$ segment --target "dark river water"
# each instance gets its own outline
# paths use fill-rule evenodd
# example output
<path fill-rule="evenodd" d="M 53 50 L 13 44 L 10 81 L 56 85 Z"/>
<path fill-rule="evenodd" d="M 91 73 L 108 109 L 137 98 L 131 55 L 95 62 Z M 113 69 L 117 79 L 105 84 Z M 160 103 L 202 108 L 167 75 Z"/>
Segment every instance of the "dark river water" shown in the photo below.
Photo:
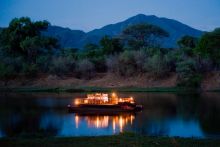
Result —
<path fill-rule="evenodd" d="M 220 93 L 187 94 L 157 93 L 119 93 L 119 96 L 124 97 L 132 96 L 138 104 L 142 104 L 144 108 L 143 111 L 135 114 L 105 115 L 100 116 L 96 115 L 91 116 L 87 115 L 81 115 L 72 113 L 68 113 L 66 106 L 74 101 L 74 97 L 85 97 L 86 93 L 40 93 L 36 94 L 32 93 L 0 93 L 0 137 L 18 137 L 23 136 L 27 137 L 42 136 L 87 136 L 110 135 L 117 134 L 121 132 L 131 132 L 153 136 L 174 136 L 187 137 L 210 138 L 220 138 Z"/>

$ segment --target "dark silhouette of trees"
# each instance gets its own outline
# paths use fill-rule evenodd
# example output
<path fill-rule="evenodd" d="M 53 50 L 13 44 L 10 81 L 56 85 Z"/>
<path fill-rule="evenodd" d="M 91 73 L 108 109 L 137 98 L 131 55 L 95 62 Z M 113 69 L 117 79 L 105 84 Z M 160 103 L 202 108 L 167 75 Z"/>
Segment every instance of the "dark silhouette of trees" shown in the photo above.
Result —
<path fill-rule="evenodd" d="M 142 47 L 151 47 L 157 45 L 155 43 L 158 38 L 166 37 L 170 36 L 168 35 L 170 34 L 161 28 L 157 26 L 149 24 L 135 24 L 137 25 L 132 25 L 128 27 L 122 32 L 122 36 L 123 40 L 125 40 L 130 47 L 136 50 L 140 49 Z"/>
<path fill-rule="evenodd" d="M 178 44 L 180 48 L 191 48 L 191 49 L 196 47 L 196 46 L 198 43 L 198 38 L 186 35 L 187 36 L 183 36 L 177 43 Z"/>
<path fill-rule="evenodd" d="M 108 54 L 106 55 L 118 53 L 122 51 L 123 49 L 123 47 L 119 39 L 117 38 L 111 38 L 107 36 L 104 36 L 100 41 L 101 49 L 103 54 Z"/>
<path fill-rule="evenodd" d="M 9 55 L 14 57 L 21 56 L 28 60 L 27 61 L 31 62 L 35 62 L 37 54 L 38 55 L 44 48 L 44 50 L 58 47 L 58 43 L 56 39 L 48 37 L 42 36 L 41 35 L 41 31 L 46 30 L 49 25 L 49 22 L 45 21 L 39 21 L 33 22 L 27 17 L 23 17 L 19 18 L 16 18 L 11 21 L 8 27 L 3 29 L 0 35 L 0 42 L 2 50 L 3 50 Z"/>
<path fill-rule="evenodd" d="M 219 66 L 220 62 L 220 28 L 218 28 L 213 31 L 214 32 L 209 32 L 204 34 L 199 41 L 198 45 L 195 50 L 195 51 L 200 57 L 205 58 L 210 58 L 213 62 L 215 66 Z"/>

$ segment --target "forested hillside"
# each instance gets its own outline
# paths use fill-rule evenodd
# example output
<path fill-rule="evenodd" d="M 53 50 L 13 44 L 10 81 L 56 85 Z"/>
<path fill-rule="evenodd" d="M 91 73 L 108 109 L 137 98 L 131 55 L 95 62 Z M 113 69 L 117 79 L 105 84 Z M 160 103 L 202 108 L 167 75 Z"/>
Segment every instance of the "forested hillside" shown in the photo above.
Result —
<path fill-rule="evenodd" d="M 201 81 L 205 73 L 213 71 L 218 71 L 220 68 L 220 29 L 215 29 L 214 31 L 206 33 L 199 38 L 187 35 L 182 37 L 177 41 L 178 47 L 174 49 L 162 47 L 161 39 L 169 38 L 172 34 L 165 29 L 156 25 L 145 23 L 130 25 L 124 29 L 117 35 L 113 37 L 106 35 L 102 37 L 98 44 L 88 43 L 81 49 L 75 48 L 63 48 L 60 44 L 59 39 L 47 36 L 43 32 L 47 30 L 50 23 L 46 21 L 31 21 L 31 19 L 26 17 L 12 19 L 8 27 L 3 29 L 0 34 L 0 77 L 6 87 L 9 81 L 22 77 L 31 78 L 37 78 L 41 75 L 56 75 L 60 77 L 70 76 L 79 79 L 83 79 L 87 80 L 95 78 L 100 73 L 111 73 L 118 77 L 127 78 L 145 74 L 151 75 L 156 79 L 167 79 L 171 73 L 177 74 L 177 82 L 176 86 L 185 87 L 200 87 Z M 56 31 L 65 34 L 73 33 L 67 29 L 63 32 L 58 26 Z M 84 32 L 76 31 L 79 35 L 84 36 Z M 77 39 L 76 36 L 73 41 Z"/>

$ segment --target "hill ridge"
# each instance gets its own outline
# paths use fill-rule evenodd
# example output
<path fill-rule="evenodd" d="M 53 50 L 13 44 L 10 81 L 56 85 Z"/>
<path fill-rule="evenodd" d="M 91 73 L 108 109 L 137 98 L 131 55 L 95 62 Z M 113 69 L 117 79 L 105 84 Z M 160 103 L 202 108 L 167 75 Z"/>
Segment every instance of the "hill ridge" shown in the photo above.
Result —
<path fill-rule="evenodd" d="M 200 37 L 203 33 L 203 32 L 176 20 L 168 18 L 162 17 L 158 17 L 154 15 L 150 15 L 138 14 L 125 20 L 117 23 L 111 24 L 106 25 L 98 29 L 95 29 L 88 32 L 87 33 L 83 31 L 79 30 L 73 30 L 68 28 L 64 28 L 59 26 L 51 26 L 49 27 L 47 32 L 44 32 L 45 35 L 51 36 L 57 38 L 60 42 L 62 47 L 70 47 L 83 48 L 84 45 L 88 43 L 93 43 L 97 44 L 102 37 L 106 35 L 113 37 L 119 35 L 122 31 L 123 30 L 130 25 L 132 25 L 140 23 L 146 23 L 156 25 L 162 28 L 168 32 L 170 33 L 170 37 L 168 38 L 163 39 L 163 43 L 162 46 L 165 47 L 174 48 L 178 45 L 176 43 L 183 35 L 188 35 L 196 37 Z"/>

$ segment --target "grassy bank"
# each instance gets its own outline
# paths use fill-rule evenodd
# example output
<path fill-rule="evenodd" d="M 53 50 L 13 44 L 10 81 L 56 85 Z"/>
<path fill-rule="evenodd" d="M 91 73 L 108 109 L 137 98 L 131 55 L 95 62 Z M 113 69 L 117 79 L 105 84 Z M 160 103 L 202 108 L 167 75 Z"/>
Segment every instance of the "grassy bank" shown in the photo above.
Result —
<path fill-rule="evenodd" d="M 172 146 L 177 147 L 182 147 L 180 146 L 187 147 L 197 147 L 195 146 L 204 147 L 215 147 L 220 146 L 220 140 L 200 139 L 189 139 L 179 138 L 157 137 L 150 137 L 142 136 L 131 134 L 124 134 L 122 135 L 109 136 L 91 137 L 83 137 L 61 138 L 47 138 L 23 139 L 25 138 L 10 139 L 4 138 L 6 139 L 0 139 L 0 146 L 10 146 L 15 147 L 13 146 L 30 147 L 28 146 L 36 147 L 43 146 L 45 147 L 50 146 L 57 147 L 55 146 L 64 147 L 72 146 L 83 147 L 89 147 L 106 146 L 104 147 L 111 146 L 117 147 L 132 146 L 136 147 L 145 146 L 149 147 L 160 146 L 165 146 L 170 147 Z"/>
<path fill-rule="evenodd" d="M 2 92 L 114 92 L 112 91 L 121 92 L 182 92 L 189 91 L 193 92 L 198 91 L 195 89 L 186 88 L 174 87 L 157 87 L 149 88 L 131 87 L 116 87 L 112 88 L 100 87 L 26 87 L 8 88 L 2 87 L 0 90 Z"/>

